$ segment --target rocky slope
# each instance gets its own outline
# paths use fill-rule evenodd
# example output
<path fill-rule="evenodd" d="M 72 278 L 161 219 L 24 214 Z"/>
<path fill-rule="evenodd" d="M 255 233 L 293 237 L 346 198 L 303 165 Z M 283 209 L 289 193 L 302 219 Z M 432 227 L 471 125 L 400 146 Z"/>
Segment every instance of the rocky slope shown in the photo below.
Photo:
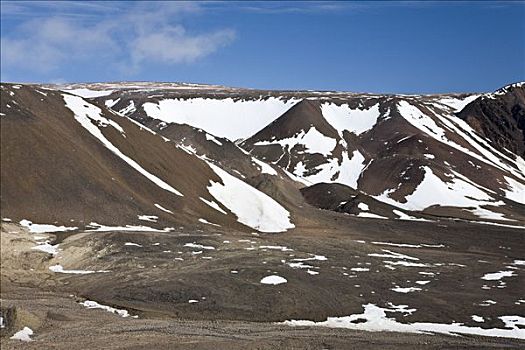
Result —
<path fill-rule="evenodd" d="M 1 348 L 93 348 L 152 347 L 171 349 L 175 343 L 186 348 L 232 347 L 245 348 L 339 348 L 351 344 L 370 350 L 381 344 L 393 349 L 420 348 L 424 346 L 466 348 L 523 348 L 525 319 L 523 294 L 525 254 L 523 158 L 509 144 L 520 140 L 511 120 L 519 122 L 521 86 L 509 86 L 493 94 L 416 96 L 304 91 L 264 91 L 179 83 L 108 83 L 61 86 L 2 84 L 0 89 L 1 157 L 0 313 L 5 327 L 0 332 Z M 482 116 L 475 113 L 477 104 L 484 107 Z M 499 144 L 497 134 L 507 139 Z"/>
<path fill-rule="evenodd" d="M 2 217 L 18 221 L 25 219 L 40 223 L 51 223 L 72 227 L 89 227 L 95 230 L 101 226 L 145 225 L 167 230 L 175 224 L 228 226 L 240 230 L 282 231 L 293 227 L 287 210 L 274 200 L 236 177 L 230 175 L 211 161 L 198 156 L 190 148 L 178 145 L 147 128 L 102 106 L 98 107 L 80 97 L 59 91 L 32 86 L 2 84 L 1 124 L 2 140 L 1 197 Z M 247 208 L 240 207 L 237 202 L 246 202 Z"/>
<path fill-rule="evenodd" d="M 408 210 L 424 211 L 429 214 L 472 219 L 511 221 L 523 220 L 525 197 L 524 161 L 521 155 L 492 145 L 490 138 L 485 137 L 468 123 L 454 114 L 459 108 L 467 112 L 489 96 L 438 96 L 354 96 L 343 101 L 329 102 L 306 100 L 296 105 L 274 122 L 243 142 L 241 146 L 267 162 L 276 164 L 313 184 L 324 182 L 340 183 L 359 190 L 383 202 Z M 493 138 L 515 144 L 513 150 L 521 149 L 523 142 L 516 131 L 511 138 L 500 138 L 496 128 L 491 134 Z M 509 107 L 517 117 L 525 110 L 518 103 Z M 514 92 L 496 94 L 498 103 L 510 98 L 508 94 L 518 94 Z M 488 131 L 495 128 L 488 123 L 481 123 Z M 508 130 L 520 130 L 516 126 Z"/>
<path fill-rule="evenodd" d="M 229 88 L 217 86 L 159 83 L 111 84 L 61 87 L 94 96 L 95 101 L 148 126 L 179 144 L 186 144 L 221 164 L 234 174 L 251 180 L 263 169 L 255 164 L 259 159 L 273 166 L 274 170 L 305 186 L 321 183 L 341 183 L 398 209 L 421 212 L 430 215 L 515 224 L 525 219 L 525 164 L 522 153 L 523 84 L 514 84 L 490 94 L 385 95 L 308 91 L 270 91 Z M 267 173 L 273 171 L 265 167 Z"/>
<path fill-rule="evenodd" d="M 123 224 L 137 224 L 137 217 L 147 215 L 175 218 L 177 223 L 209 222 L 228 226 L 242 220 L 224 220 L 223 213 L 206 204 L 211 200 L 209 188 L 223 169 L 235 181 L 240 180 L 277 201 L 300 222 L 305 219 L 302 210 L 304 201 L 298 188 L 329 182 L 346 186 L 370 203 L 382 202 L 376 212 L 359 211 L 359 207 L 342 209 L 339 201 L 327 206 L 354 215 L 375 215 L 401 219 L 405 215 L 420 217 L 449 217 L 519 226 L 525 221 L 525 162 L 522 157 L 523 143 L 523 84 L 514 84 L 490 94 L 420 95 L 385 95 L 308 91 L 266 91 L 180 83 L 102 83 L 59 86 L 2 85 L 2 154 L 10 166 L 2 168 L 2 200 L 10 209 L 18 196 L 27 200 L 16 202 L 35 214 L 35 220 L 61 221 L 56 214 L 62 210 L 47 208 L 46 202 L 61 203 L 77 216 L 66 219 L 84 222 L 106 219 Z M 89 120 L 112 146 L 108 147 L 71 116 L 71 109 L 64 105 L 64 97 L 79 95 L 80 110 L 101 112 Z M 170 195 L 147 176 L 154 177 L 184 196 Z M 34 175 L 32 164 L 44 169 L 41 175 Z M 57 190 L 58 183 L 62 189 L 70 188 L 65 195 Z M 156 204 L 167 210 L 148 210 Z M 145 176 L 136 170 L 138 166 L 150 175 Z M 320 187 L 314 187 L 309 193 L 317 193 Z M 210 169 L 210 164 L 218 166 L 219 170 Z M 123 156 L 138 164 L 131 165 Z M 343 186 L 335 186 L 334 191 L 340 191 Z"/>
<path fill-rule="evenodd" d="M 525 155 L 525 83 L 515 83 L 498 90 L 491 94 L 487 94 L 469 104 L 457 114 L 459 118 L 464 120 L 479 134 L 490 141 L 499 151 L 512 158 L 517 155 L 523 158 Z"/>

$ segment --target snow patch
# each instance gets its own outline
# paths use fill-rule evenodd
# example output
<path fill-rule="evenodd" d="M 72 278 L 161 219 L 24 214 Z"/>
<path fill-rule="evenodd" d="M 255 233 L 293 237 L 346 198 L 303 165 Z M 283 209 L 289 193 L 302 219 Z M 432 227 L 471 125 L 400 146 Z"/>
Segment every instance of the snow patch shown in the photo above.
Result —
<path fill-rule="evenodd" d="M 214 164 L 207 162 L 210 167 L 221 179 L 223 183 L 215 182 L 211 181 L 211 185 L 207 187 L 210 194 L 238 217 L 238 221 L 243 224 L 261 232 L 282 232 L 295 227 L 290 221 L 290 213 L 272 198 L 256 189 L 239 179 L 231 175 Z"/>
<path fill-rule="evenodd" d="M 143 108 L 147 116 L 170 123 L 188 124 L 194 127 L 203 129 L 217 136 L 235 140 L 246 138 L 263 128 L 296 104 L 298 100 L 292 99 L 285 101 L 278 98 L 271 97 L 263 100 L 234 100 L 230 98 L 222 99 L 202 98 L 180 99 L 165 99 L 155 103 L 150 102 L 144 103 Z"/>
<path fill-rule="evenodd" d="M 32 329 L 28 327 L 24 327 L 23 329 L 17 332 L 12 336 L 11 335 L 10 339 L 18 340 L 26 342 L 34 341 L 31 338 L 31 337 L 34 333 Z"/>
<path fill-rule="evenodd" d="M 365 203 L 361 202 L 357 205 L 358 207 L 358 208 L 364 211 L 369 211 L 369 206 Z"/>
<path fill-rule="evenodd" d="M 431 282 L 432 281 L 426 280 L 423 280 L 419 281 L 415 281 L 416 284 L 421 285 L 425 285 Z"/>
<path fill-rule="evenodd" d="M 127 106 L 119 110 L 118 113 L 124 116 L 126 116 L 135 112 L 136 110 L 136 108 L 133 100 L 130 100 L 128 106 Z"/>
<path fill-rule="evenodd" d="M 502 190 L 506 193 L 505 194 L 506 198 L 519 203 L 524 204 L 525 204 L 525 184 L 522 183 L 517 181 L 512 178 L 505 176 L 505 180 L 507 183 L 507 188 Z"/>
<path fill-rule="evenodd" d="M 160 205 L 155 203 L 154 206 L 163 211 L 168 213 L 173 214 L 173 212 L 172 211 L 165 208 Z"/>
<path fill-rule="evenodd" d="M 31 233 L 39 233 L 58 232 L 62 232 L 67 231 L 74 230 L 78 229 L 78 227 L 74 227 L 58 226 L 50 224 L 35 224 L 28 220 L 24 219 L 19 222 L 21 226 L 28 228 Z"/>
<path fill-rule="evenodd" d="M 478 217 L 479 217 L 483 219 L 495 220 L 506 221 L 516 221 L 511 219 L 506 218 L 504 214 L 492 211 L 484 208 L 478 207 L 479 208 L 472 209 L 470 210 L 466 209 Z"/>
<path fill-rule="evenodd" d="M 264 174 L 268 174 L 276 176 L 278 175 L 277 171 L 267 163 L 263 162 L 258 159 L 254 157 L 252 157 L 252 161 L 256 163 L 261 169 L 261 173 Z"/>
<path fill-rule="evenodd" d="M 383 261 L 385 264 L 390 265 L 397 265 L 407 267 L 431 267 L 430 265 L 422 263 L 417 263 L 409 261 L 399 260 L 397 261 Z"/>
<path fill-rule="evenodd" d="M 285 247 L 286 246 L 279 246 L 267 245 L 263 245 L 258 247 L 261 249 L 279 250 L 285 252 L 289 251 L 293 251 L 293 249 Z"/>
<path fill-rule="evenodd" d="M 409 260 L 418 261 L 419 259 L 420 258 L 413 257 L 403 254 L 384 249 L 381 250 L 387 254 L 370 253 L 366 255 L 373 257 L 387 258 L 398 259 Z"/>
<path fill-rule="evenodd" d="M 289 151 L 298 145 L 304 146 L 306 152 L 312 154 L 318 153 L 326 156 L 330 155 L 337 144 L 336 140 L 321 133 L 313 126 L 305 133 L 303 130 L 292 137 L 284 139 L 267 141 L 259 141 L 253 144 L 256 146 L 261 146 L 278 144 L 282 146 L 284 149 Z"/>
<path fill-rule="evenodd" d="M 275 275 L 270 275 L 272 276 L 267 276 L 261 279 L 260 282 L 262 284 L 277 285 L 285 283 L 287 283 L 287 281 L 285 278 Z"/>
<path fill-rule="evenodd" d="M 124 309 L 118 309 L 105 305 L 97 303 L 99 302 L 89 300 L 85 300 L 85 301 L 78 303 L 85 307 L 89 309 L 101 309 L 111 313 L 113 313 L 121 317 L 129 317 L 130 315 L 128 311 Z"/>
<path fill-rule="evenodd" d="M 472 315 L 471 318 L 472 316 L 472 320 L 476 321 L 474 322 L 478 322 L 480 323 L 484 322 L 484 318 L 480 316 L 476 315 Z"/>
<path fill-rule="evenodd" d="M 380 115 L 379 108 L 379 104 L 376 104 L 367 109 L 351 109 L 346 103 L 339 106 L 333 103 L 323 103 L 321 106 L 322 113 L 325 119 L 342 135 L 343 131 L 346 130 L 355 134 L 359 135 L 373 128 L 377 121 Z"/>
<path fill-rule="evenodd" d="M 149 232 L 169 232 L 173 230 L 173 228 L 165 228 L 161 230 L 146 226 L 136 226 L 132 225 L 120 226 L 107 226 L 99 224 L 95 222 L 91 222 L 87 227 L 92 229 L 85 230 L 88 232 L 98 232 L 121 231 L 126 231 Z"/>
<path fill-rule="evenodd" d="M 153 222 L 157 222 L 158 216 L 150 215 L 138 215 L 138 219 L 140 220 Z"/>
<path fill-rule="evenodd" d="M 120 98 L 115 99 L 117 100 L 109 99 L 104 102 L 104 103 L 106 107 L 111 108 L 115 105 L 120 101 Z"/>
<path fill-rule="evenodd" d="M 358 188 L 358 180 L 362 172 L 366 166 L 365 163 L 365 159 L 361 152 L 355 150 L 352 154 L 351 158 L 348 157 L 348 152 L 342 152 L 342 162 L 339 168 L 339 175 L 334 182 L 342 183 L 356 189 Z"/>
<path fill-rule="evenodd" d="M 200 218 L 197 220 L 202 223 L 207 224 L 214 226 L 220 227 L 221 225 L 207 221 L 206 219 Z"/>
<path fill-rule="evenodd" d="M 407 214 L 401 211 L 395 209 L 394 208 L 393 213 L 397 215 L 399 220 L 418 221 L 423 221 L 428 222 L 431 221 L 423 218 L 418 218 Z"/>
<path fill-rule="evenodd" d="M 501 271 L 493 273 L 488 273 L 484 275 L 481 279 L 486 280 L 494 281 L 495 280 L 501 280 L 502 278 L 515 276 L 514 271 Z"/>
<path fill-rule="evenodd" d="M 100 273 L 104 273 L 109 271 L 101 270 L 97 271 L 91 270 L 65 270 L 62 265 L 58 264 L 52 266 L 51 267 L 50 265 L 49 270 L 56 273 L 71 274 L 85 274 Z"/>
<path fill-rule="evenodd" d="M 503 329 L 495 328 L 489 329 L 478 327 L 469 327 L 459 323 L 444 324 L 438 323 L 415 323 L 407 324 L 401 323 L 392 318 L 387 317 L 386 312 L 400 312 L 396 309 L 388 309 L 379 307 L 373 304 L 365 304 L 363 313 L 340 317 L 328 317 L 326 321 L 318 322 L 306 320 L 290 320 L 282 323 L 291 326 L 317 326 L 335 328 L 343 328 L 368 331 L 374 332 L 387 331 L 409 333 L 438 333 L 450 335 L 463 334 L 467 334 L 496 337 L 525 339 L 525 331 L 519 327 L 525 325 L 525 318 L 518 316 L 503 316 L 499 317 L 509 329 Z"/>
<path fill-rule="evenodd" d="M 40 251 L 53 255 L 57 255 L 58 253 L 58 244 L 54 245 L 51 245 L 50 243 L 46 241 L 46 242 L 38 244 L 37 246 L 31 248 L 31 249 Z"/>
<path fill-rule="evenodd" d="M 372 244 L 381 245 L 385 245 L 398 247 L 407 248 L 443 248 L 446 246 L 442 244 L 417 244 L 399 243 L 385 242 L 373 241 Z"/>
<path fill-rule="evenodd" d="M 448 97 L 437 100 L 437 102 L 445 105 L 451 108 L 454 112 L 458 112 L 462 110 L 465 106 L 476 99 L 482 95 L 476 94 L 466 97 L 467 98 Z"/>
<path fill-rule="evenodd" d="M 344 184 L 355 189 L 358 185 L 358 180 L 362 172 L 366 166 L 364 163 L 365 159 L 363 155 L 356 149 L 352 154 L 352 158 L 348 158 L 348 151 L 343 151 L 341 165 L 337 158 L 330 158 L 324 163 L 319 165 L 313 169 L 315 173 L 311 175 L 305 175 L 306 168 L 302 162 L 298 162 L 293 172 L 295 176 L 301 177 L 307 186 L 318 183 L 335 183 L 333 182 Z"/>
<path fill-rule="evenodd" d="M 184 244 L 184 247 L 187 247 L 199 249 L 211 250 L 215 250 L 215 247 L 211 246 L 205 246 L 200 244 L 192 243 L 188 243 Z"/>
<path fill-rule="evenodd" d="M 397 286 L 393 288 L 390 289 L 393 291 L 399 293 L 409 293 L 417 291 L 421 291 L 421 288 L 415 287 L 401 287 Z"/>
<path fill-rule="evenodd" d="M 370 218 L 379 219 L 388 219 L 388 217 L 381 216 L 373 213 L 365 212 L 361 212 L 356 215 L 358 217 Z"/>
<path fill-rule="evenodd" d="M 224 145 L 214 137 L 214 136 L 207 133 L 205 134 L 206 140 L 211 141 L 220 146 Z"/>
<path fill-rule="evenodd" d="M 433 205 L 467 207 L 477 207 L 488 204 L 497 205 L 499 204 L 483 190 L 469 182 L 454 175 L 450 181 L 445 182 L 440 178 L 427 166 L 423 166 L 424 177 L 422 181 L 411 194 L 405 197 L 407 203 L 402 203 L 395 201 L 388 195 L 396 190 L 387 190 L 374 198 L 387 203 L 400 207 L 406 210 L 422 210 Z"/>
<path fill-rule="evenodd" d="M 498 168 L 524 180 L 525 178 L 522 171 L 516 171 L 516 169 L 522 169 L 522 158 L 518 156 L 515 160 L 510 158 L 493 147 L 476 133 L 469 124 L 452 114 L 446 115 L 434 112 L 430 107 L 429 111 L 434 114 L 435 119 L 424 113 L 417 107 L 405 101 L 400 101 L 397 106 L 399 113 L 412 125 L 438 141 L 451 147 L 487 164 Z M 458 144 L 447 138 L 445 129 L 449 130 L 449 133 L 457 135 L 466 141 L 471 148 L 467 148 Z M 440 122 L 440 127 L 436 122 Z"/>

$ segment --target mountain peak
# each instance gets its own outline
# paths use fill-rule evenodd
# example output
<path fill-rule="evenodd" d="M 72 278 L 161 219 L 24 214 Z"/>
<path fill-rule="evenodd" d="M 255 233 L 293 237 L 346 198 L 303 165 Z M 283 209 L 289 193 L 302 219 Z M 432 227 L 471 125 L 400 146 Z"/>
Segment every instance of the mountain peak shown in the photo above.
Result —
<path fill-rule="evenodd" d="M 506 86 L 497 90 L 493 93 L 483 95 L 470 103 L 463 109 L 457 115 L 468 123 L 481 135 L 488 139 L 503 153 L 513 157 L 510 152 L 521 156 L 525 156 L 525 82 L 518 82 Z"/>

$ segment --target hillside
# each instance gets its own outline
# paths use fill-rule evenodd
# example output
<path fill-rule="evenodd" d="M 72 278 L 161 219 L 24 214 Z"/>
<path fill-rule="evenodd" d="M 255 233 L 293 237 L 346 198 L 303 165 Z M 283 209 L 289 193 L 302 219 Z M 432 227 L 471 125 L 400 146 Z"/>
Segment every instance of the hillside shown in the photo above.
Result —
<path fill-rule="evenodd" d="M 391 348 L 522 348 L 524 340 L 524 276 L 525 178 L 523 154 L 523 84 L 514 84 L 487 94 L 402 95 L 317 91 L 268 91 L 186 83 L 116 83 L 53 85 L 2 83 L 0 91 L 1 155 L 1 286 L 2 348 L 68 349 L 77 346 L 96 348 L 231 348 L 322 348 L 345 348 L 351 343 L 362 349 Z"/>
<path fill-rule="evenodd" d="M 524 142 L 519 138 L 518 117 L 523 111 L 523 104 L 519 98 L 524 93 L 522 84 L 503 88 L 492 94 L 396 95 L 383 95 L 313 91 L 267 91 L 204 85 L 156 83 L 85 85 L 82 92 L 91 91 L 99 105 L 107 105 L 116 112 L 138 121 L 180 144 L 190 144 L 199 152 L 250 179 L 257 174 L 256 160 L 264 161 L 302 186 L 330 182 L 344 184 L 389 205 L 430 215 L 519 225 L 525 218 L 525 163 L 519 152 Z M 517 146 L 502 148 L 495 140 L 504 140 L 493 115 L 486 115 L 483 124 L 466 115 L 481 101 L 492 101 L 508 111 L 506 119 L 517 120 L 505 131 L 508 142 Z M 80 86 L 66 86 L 73 91 L 79 91 Z M 439 192 L 440 196 L 429 196 L 429 191 Z M 242 152 L 249 152 L 253 159 L 246 157 Z"/>

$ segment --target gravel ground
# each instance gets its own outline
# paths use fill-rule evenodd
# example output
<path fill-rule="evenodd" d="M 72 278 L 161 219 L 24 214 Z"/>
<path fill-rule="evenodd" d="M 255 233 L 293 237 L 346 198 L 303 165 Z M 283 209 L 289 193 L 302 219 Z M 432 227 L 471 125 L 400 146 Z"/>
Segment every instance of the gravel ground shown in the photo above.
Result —
<path fill-rule="evenodd" d="M 76 234 L 59 237 L 61 251 L 55 257 L 32 249 L 36 244 L 33 236 L 14 225 L 2 224 L 1 307 L 8 326 L 1 331 L 1 349 L 69 349 L 73 348 L 136 349 L 149 348 L 164 349 L 439 349 L 524 348 L 525 344 L 522 340 L 461 335 L 457 336 L 372 332 L 314 327 L 290 327 L 274 323 L 290 319 L 310 319 L 320 321 L 329 316 L 341 316 L 362 313 L 364 304 L 371 303 L 384 307 L 389 303 L 407 305 L 418 310 L 411 315 L 388 314 L 401 322 L 461 322 L 471 326 L 479 326 L 470 317 L 474 314 L 484 316 L 486 328 L 503 327 L 498 315 L 524 315 L 524 305 L 515 302 L 522 297 L 523 274 L 521 266 L 510 264 L 525 253 L 521 230 L 484 229 L 471 225 L 442 227 L 425 225 L 413 226 L 410 235 L 404 226 L 371 225 L 342 233 L 341 228 L 307 231 L 292 235 L 252 235 L 223 232 L 119 233 Z M 86 299 L 126 310 L 139 318 L 124 317 L 99 309 L 88 309 L 78 303 Z M 420 268 L 390 265 L 384 261 L 396 259 L 374 255 L 393 253 L 406 255 L 419 260 L 405 260 L 428 265 Z M 499 281 L 484 281 L 481 276 L 504 269 L 511 265 L 516 275 L 506 279 L 503 289 Z M 392 291 L 393 286 L 412 287 L 417 279 L 431 280 L 421 291 L 405 294 Z M 66 269 L 110 271 L 78 275 L 53 273 L 48 268 L 58 263 Z M 33 342 L 12 341 L 9 336 L 26 326 L 34 330 Z M 274 274 L 285 277 L 288 283 L 274 286 L 260 284 L 261 277 Z M 426 244 L 433 247 L 402 247 L 391 244 Z M 487 298 L 498 302 L 485 308 L 478 304 Z M 418 274 L 430 270 L 434 276 Z M 478 240 L 469 239 L 476 231 Z"/>

